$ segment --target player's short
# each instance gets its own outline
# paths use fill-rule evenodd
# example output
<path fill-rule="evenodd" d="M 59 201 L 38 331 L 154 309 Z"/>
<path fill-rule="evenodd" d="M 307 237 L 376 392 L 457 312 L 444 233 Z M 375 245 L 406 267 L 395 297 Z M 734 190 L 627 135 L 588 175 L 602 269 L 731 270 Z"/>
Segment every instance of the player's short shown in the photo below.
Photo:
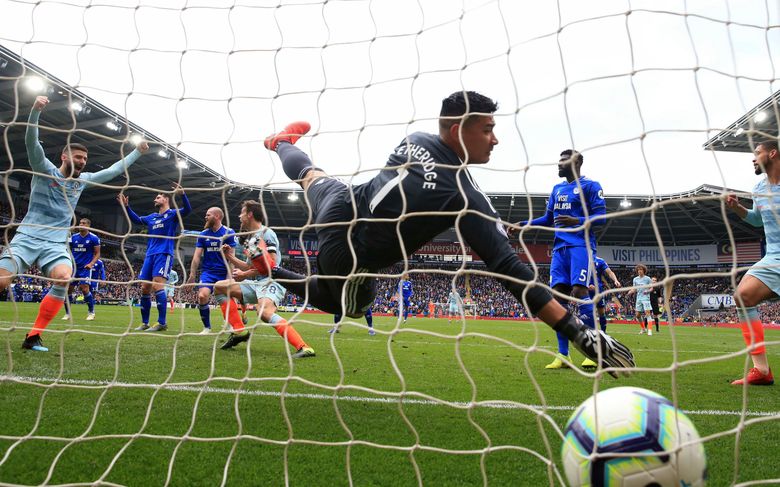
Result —
<path fill-rule="evenodd" d="M 651 300 L 651 303 L 652 313 L 654 316 L 659 315 L 661 314 L 658 303 L 654 300 Z"/>
<path fill-rule="evenodd" d="M 376 294 L 375 279 L 361 276 L 345 277 L 353 273 L 355 266 L 348 239 L 350 226 L 355 216 L 350 200 L 349 186 L 337 179 L 322 176 L 307 187 L 306 197 L 315 219 L 317 237 L 319 245 L 319 252 L 317 262 L 320 276 L 318 280 L 320 286 L 327 286 L 334 303 L 341 303 L 341 297 L 344 292 L 346 306 L 343 311 L 346 316 L 356 318 L 363 316 L 373 303 Z M 369 270 L 357 266 L 357 272 L 366 272 Z M 321 276 L 339 276 L 325 279 Z"/>
<path fill-rule="evenodd" d="M 173 298 L 175 295 L 175 287 L 171 286 L 165 286 L 165 288 L 166 296 L 169 298 Z"/>
<path fill-rule="evenodd" d="M 767 254 L 761 260 L 757 262 L 750 268 L 746 274 L 754 277 L 758 279 L 768 287 L 772 291 L 780 297 L 780 256 L 778 256 Z"/>
<path fill-rule="evenodd" d="M 173 256 L 168 254 L 154 254 L 145 258 L 142 268 L 139 274 L 139 279 L 146 281 L 150 281 L 157 277 L 161 277 L 167 280 L 173 263 Z"/>
<path fill-rule="evenodd" d="M 284 298 L 286 290 L 283 286 L 269 278 L 266 278 L 259 281 L 253 280 L 246 280 L 241 282 L 240 285 L 244 304 L 257 304 L 262 299 L 269 299 L 278 307 Z"/>
<path fill-rule="evenodd" d="M 553 251 L 550 270 L 551 276 L 551 287 L 558 285 L 563 285 L 570 286 L 579 285 L 587 287 L 591 281 L 589 271 L 590 272 L 588 251 L 587 247 L 563 247 Z"/>
<path fill-rule="evenodd" d="M 641 312 L 643 313 L 648 311 L 652 311 L 651 301 L 649 297 L 637 297 L 635 308 L 637 312 Z"/>
<path fill-rule="evenodd" d="M 96 281 L 91 281 L 89 282 L 90 292 L 94 293 L 98 291 L 99 287 L 99 281 L 94 280 Z"/>
<path fill-rule="evenodd" d="M 456 304 L 450 304 L 448 308 L 448 312 L 451 314 L 458 314 L 460 313 L 459 306 Z"/>
<path fill-rule="evenodd" d="M 226 273 L 216 274 L 215 273 L 203 272 L 201 275 L 199 282 L 196 287 L 198 289 L 203 288 L 207 288 L 213 292 L 213 288 L 215 283 L 219 281 L 227 279 Z"/>
<path fill-rule="evenodd" d="M 55 266 L 63 264 L 73 268 L 73 263 L 65 242 L 50 242 L 23 234 L 17 233 L 9 244 L 0 255 L 0 267 L 14 274 L 24 274 L 33 265 L 37 264 L 44 275 L 48 276 Z"/>
<path fill-rule="evenodd" d="M 403 297 L 403 306 L 404 308 L 408 308 L 411 306 L 410 299 L 409 297 Z"/>
<path fill-rule="evenodd" d="M 73 275 L 74 284 L 78 286 L 86 285 L 90 285 L 92 283 L 89 281 L 91 270 L 86 268 L 79 268 L 77 267 Z"/>

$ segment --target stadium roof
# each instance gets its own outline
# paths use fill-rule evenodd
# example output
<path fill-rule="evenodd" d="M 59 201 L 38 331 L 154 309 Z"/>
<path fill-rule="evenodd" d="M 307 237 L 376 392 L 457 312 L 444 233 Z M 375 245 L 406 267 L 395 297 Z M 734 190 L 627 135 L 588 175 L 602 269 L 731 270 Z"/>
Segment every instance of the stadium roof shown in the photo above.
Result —
<path fill-rule="evenodd" d="M 773 94 L 742 116 L 704 144 L 704 148 L 708 150 L 752 153 L 757 142 L 765 139 L 778 138 L 778 122 L 780 118 L 780 91 Z"/>
<path fill-rule="evenodd" d="M 11 199 L 16 207 L 26 206 L 26 192 L 31 178 L 24 142 L 26 122 L 35 94 L 26 89 L 27 79 L 37 76 L 47 81 L 45 91 L 51 101 L 41 119 L 40 138 L 48 157 L 57 161 L 59 151 L 67 139 L 85 144 L 90 150 L 88 171 L 99 170 L 117 160 L 121 152 L 128 153 L 133 147 L 128 140 L 131 134 L 141 134 L 154 145 L 152 150 L 128 170 L 130 185 L 127 190 L 132 200 L 136 196 L 152 199 L 149 191 L 169 189 L 172 182 L 177 181 L 186 188 L 195 212 L 184 221 L 187 228 L 201 228 L 205 211 L 210 206 L 222 206 L 232 218 L 230 225 L 237 227 L 235 220 L 240 202 L 249 198 L 260 199 L 265 205 L 269 220 L 278 233 L 295 235 L 307 222 L 308 212 L 301 192 L 248 186 L 231 181 L 142 128 L 0 45 L 0 127 L 5 150 L 0 158 L 0 175 L 6 178 Z M 606 197 L 609 220 L 600 232 L 599 243 L 606 245 L 657 245 L 659 236 L 664 245 L 710 244 L 730 241 L 719 196 L 729 190 L 712 186 L 701 186 L 688 192 L 653 197 L 627 194 Z M 490 193 L 492 203 L 504 221 L 515 222 L 529 218 L 529 205 L 534 216 L 540 216 L 545 210 L 548 194 Z M 119 216 L 114 190 L 93 190 L 83 192 L 77 212 L 90 214 L 97 225 L 108 225 Z M 727 218 L 736 241 L 756 241 L 762 239 L 763 233 L 729 214 Z M 552 232 L 535 230 L 526 233 L 524 237 L 538 244 L 552 241 Z M 771 121 L 777 133 L 777 100 L 775 96 Z M 69 108 L 76 100 L 83 107 L 79 112 Z M 442 239 L 456 239 L 454 232 L 449 232 Z M 167 157 L 157 154 L 160 147 L 167 152 Z M 6 192 L 1 191 L 0 201 L 6 202 Z M 109 122 L 116 123 L 118 130 L 108 127 Z"/>

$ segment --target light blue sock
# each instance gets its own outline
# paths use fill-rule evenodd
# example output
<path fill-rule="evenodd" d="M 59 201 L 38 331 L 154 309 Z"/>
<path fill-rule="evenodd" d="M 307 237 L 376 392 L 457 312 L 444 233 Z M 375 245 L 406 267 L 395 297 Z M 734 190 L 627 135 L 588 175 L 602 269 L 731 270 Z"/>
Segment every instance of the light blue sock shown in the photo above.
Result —
<path fill-rule="evenodd" d="M 141 296 L 140 302 L 142 322 L 147 325 L 149 324 L 151 305 L 151 295 L 145 294 Z"/>
<path fill-rule="evenodd" d="M 164 289 L 155 292 L 156 305 L 158 312 L 158 323 L 162 325 L 166 325 L 167 309 L 167 297 L 166 293 Z"/>
<path fill-rule="evenodd" d="M 199 310 L 202 322 L 203 322 L 204 328 L 211 329 L 210 316 L 210 308 L 208 303 L 205 304 L 199 305 Z"/>
<path fill-rule="evenodd" d="M 92 293 L 90 292 L 84 296 L 84 299 L 87 305 L 88 305 L 88 309 L 89 313 L 94 313 L 94 298 Z"/>

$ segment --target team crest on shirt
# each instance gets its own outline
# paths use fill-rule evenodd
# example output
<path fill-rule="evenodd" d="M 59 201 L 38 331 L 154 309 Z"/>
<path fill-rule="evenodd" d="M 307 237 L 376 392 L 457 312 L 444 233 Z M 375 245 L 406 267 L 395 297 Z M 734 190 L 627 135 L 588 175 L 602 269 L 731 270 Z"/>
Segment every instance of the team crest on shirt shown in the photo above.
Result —
<path fill-rule="evenodd" d="M 573 190 L 573 194 L 577 195 L 578 193 L 579 195 L 580 191 L 579 187 L 575 187 Z"/>

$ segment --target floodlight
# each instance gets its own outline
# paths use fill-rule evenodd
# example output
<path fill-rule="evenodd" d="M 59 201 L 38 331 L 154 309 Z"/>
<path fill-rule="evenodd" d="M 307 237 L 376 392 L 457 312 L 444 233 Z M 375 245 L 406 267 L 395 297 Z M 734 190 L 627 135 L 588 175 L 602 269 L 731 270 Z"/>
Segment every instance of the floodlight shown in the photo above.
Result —
<path fill-rule="evenodd" d="M 85 109 L 81 102 L 75 101 L 69 105 L 71 111 L 77 112 L 81 112 Z"/>
<path fill-rule="evenodd" d="M 46 86 L 46 82 L 42 78 L 35 76 L 31 76 L 26 78 L 24 84 L 28 91 L 35 93 L 39 93 L 45 90 Z"/>
<path fill-rule="evenodd" d="M 298 193 L 292 192 L 288 195 L 288 200 L 291 201 L 298 201 L 299 199 Z"/>
<path fill-rule="evenodd" d="M 754 116 L 754 120 L 756 123 L 760 123 L 766 120 L 768 117 L 767 113 L 764 111 L 758 111 Z"/>
<path fill-rule="evenodd" d="M 169 157 L 169 153 L 164 149 L 160 149 L 157 154 L 158 154 L 159 157 L 167 159 Z"/>
<path fill-rule="evenodd" d="M 129 137 L 129 141 L 136 146 L 143 142 L 143 136 L 139 134 L 134 134 Z"/>
<path fill-rule="evenodd" d="M 8 60 L 4 58 L 0 58 L 0 69 L 5 69 L 8 65 Z"/>
<path fill-rule="evenodd" d="M 185 159 L 177 159 L 176 162 L 176 167 L 180 169 L 187 169 L 189 168 L 189 164 L 187 160 Z"/>
<path fill-rule="evenodd" d="M 111 120 L 106 123 L 106 127 L 116 132 L 120 132 L 120 127 L 117 121 L 116 121 Z"/>
<path fill-rule="evenodd" d="M 740 127 L 739 126 L 735 132 L 735 136 L 739 136 L 743 134 L 745 132 L 744 128 Z"/>
<path fill-rule="evenodd" d="M 620 200 L 619 206 L 622 208 L 629 208 L 633 205 L 632 204 L 629 200 L 628 201 L 625 197 L 621 202 Z"/>

